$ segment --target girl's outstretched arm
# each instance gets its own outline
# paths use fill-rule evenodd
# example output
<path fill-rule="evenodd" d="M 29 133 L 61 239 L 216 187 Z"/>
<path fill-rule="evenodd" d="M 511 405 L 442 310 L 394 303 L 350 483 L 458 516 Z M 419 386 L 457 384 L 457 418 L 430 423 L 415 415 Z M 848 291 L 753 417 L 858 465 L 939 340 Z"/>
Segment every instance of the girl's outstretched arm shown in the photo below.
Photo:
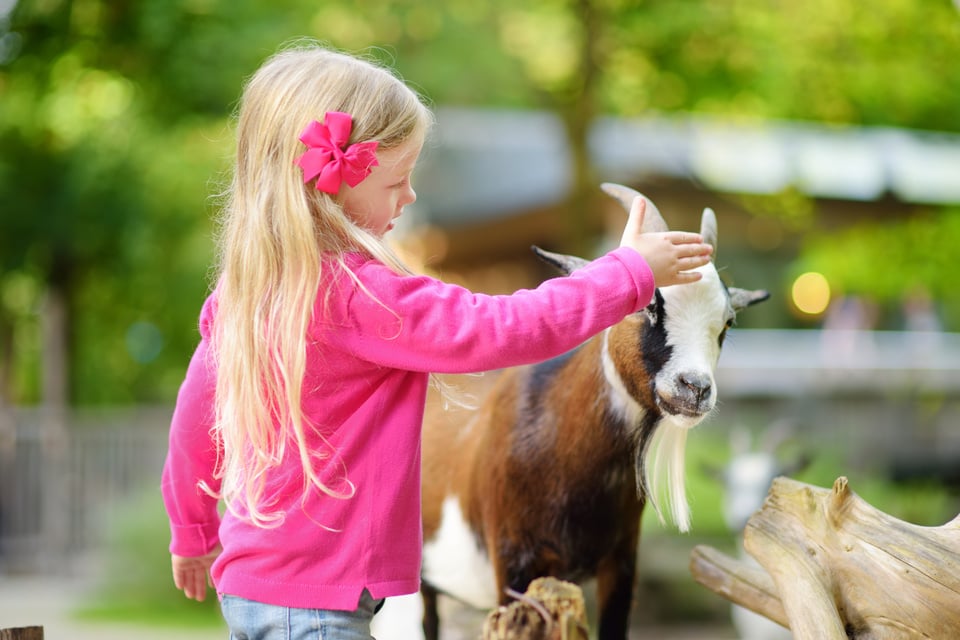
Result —
<path fill-rule="evenodd" d="M 546 360 L 569 350 L 648 304 L 656 288 L 652 271 L 642 255 L 631 247 L 621 247 L 563 277 L 551 278 L 534 289 L 523 289 L 508 295 L 484 295 L 425 276 L 402 276 L 374 260 L 368 260 L 354 271 L 364 287 L 343 279 L 339 286 L 350 291 L 345 295 L 331 297 L 330 314 L 316 329 L 332 347 L 381 366 L 422 372 L 455 373 L 482 371 Z"/>

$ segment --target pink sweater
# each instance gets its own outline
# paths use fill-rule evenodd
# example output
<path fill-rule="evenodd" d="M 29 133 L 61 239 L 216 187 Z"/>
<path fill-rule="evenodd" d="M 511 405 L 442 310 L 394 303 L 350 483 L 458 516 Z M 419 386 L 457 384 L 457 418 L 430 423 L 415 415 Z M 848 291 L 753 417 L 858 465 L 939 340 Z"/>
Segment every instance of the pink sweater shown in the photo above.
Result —
<path fill-rule="evenodd" d="M 329 486 L 348 477 L 357 489 L 352 499 L 335 499 L 313 492 L 302 502 L 302 475 L 296 455 L 284 460 L 268 480 L 287 516 L 278 528 L 259 528 L 227 512 L 221 520 L 216 501 L 197 487 L 201 479 L 218 488 L 211 475 L 217 456 L 209 435 L 216 373 L 207 360 L 211 323 L 215 322 L 216 292 L 205 302 L 200 319 L 201 341 L 191 361 L 177 399 L 161 487 L 172 530 L 171 553 L 186 557 L 205 555 L 221 542 L 223 550 L 211 569 L 217 591 L 266 603 L 305 608 L 354 610 L 365 587 L 375 599 L 415 592 L 419 587 L 422 533 L 420 502 L 420 436 L 429 373 L 476 372 L 544 360 L 567 351 L 649 303 L 654 291 L 653 275 L 643 258 L 632 249 L 618 249 L 572 274 L 508 296 L 485 296 L 426 277 L 397 275 L 380 263 L 351 255 L 351 267 L 379 304 L 342 274 L 335 279 L 326 316 L 318 312 L 309 332 L 306 376 L 303 384 L 305 412 L 324 433 L 339 455 L 316 464 Z"/>

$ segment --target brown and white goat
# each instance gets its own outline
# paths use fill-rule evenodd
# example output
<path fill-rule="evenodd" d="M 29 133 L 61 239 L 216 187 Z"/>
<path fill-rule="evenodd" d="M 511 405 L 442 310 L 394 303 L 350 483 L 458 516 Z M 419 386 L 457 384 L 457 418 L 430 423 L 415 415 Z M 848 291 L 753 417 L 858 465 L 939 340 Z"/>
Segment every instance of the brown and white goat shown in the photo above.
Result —
<path fill-rule="evenodd" d="M 684 486 L 683 459 L 687 432 L 713 410 L 717 398 L 713 374 L 724 337 L 738 310 L 767 298 L 767 292 L 726 288 L 712 263 L 700 268 L 704 277 L 696 283 L 659 288 L 649 306 L 559 358 L 504 372 L 480 407 L 459 428 L 437 421 L 424 423 L 423 478 L 424 547 L 423 572 L 424 632 L 427 640 L 438 639 L 437 594 L 446 594 L 479 608 L 491 608 L 507 600 L 506 587 L 522 593 L 533 578 L 549 575 L 578 582 L 596 576 L 600 640 L 625 640 L 633 594 L 641 514 L 647 499 L 660 513 L 663 504 L 660 482 L 666 472 L 666 501 L 680 530 L 690 527 Z M 541 252 L 542 257 L 568 273 L 584 263 L 578 258 Z M 648 199 L 644 230 L 659 231 L 668 228 L 654 205 Z M 701 235 L 716 248 L 716 220 L 709 208 L 703 212 Z M 606 183 L 603 187 L 628 209 L 636 191 Z"/>

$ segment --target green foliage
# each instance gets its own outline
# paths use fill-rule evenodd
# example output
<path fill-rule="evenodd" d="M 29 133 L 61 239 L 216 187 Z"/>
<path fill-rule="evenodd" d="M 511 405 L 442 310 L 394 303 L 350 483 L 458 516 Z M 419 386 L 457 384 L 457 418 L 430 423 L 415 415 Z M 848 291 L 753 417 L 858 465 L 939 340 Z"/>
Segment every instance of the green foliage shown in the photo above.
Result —
<path fill-rule="evenodd" d="M 851 454 L 842 447 L 820 441 L 803 445 L 812 459 L 808 467 L 790 475 L 795 479 L 818 487 L 831 487 L 838 476 L 847 476 L 855 493 L 878 509 L 896 518 L 922 526 L 940 526 L 956 516 L 957 496 L 944 486 L 931 482 L 896 483 L 883 475 L 880 471 L 847 458 Z M 691 534 L 678 534 L 672 524 L 661 525 L 652 509 L 645 509 L 642 538 L 690 535 L 709 540 L 732 538 L 722 513 L 724 488 L 715 475 L 729 460 L 729 425 L 718 422 L 699 427 L 689 438 L 686 459 L 686 476 L 688 496 L 693 514 Z M 798 442 L 783 452 L 783 459 L 788 462 L 797 451 Z"/>
<path fill-rule="evenodd" d="M 865 296 L 883 303 L 898 305 L 911 295 L 922 295 L 938 301 L 940 318 L 947 327 L 960 327 L 960 300 L 956 295 L 956 286 L 950 275 L 955 268 L 956 247 L 960 234 L 960 209 L 947 209 L 934 212 L 923 212 L 901 221 L 863 223 L 837 234 L 815 234 L 810 237 L 802 260 L 796 264 L 796 272 L 817 271 L 825 275 L 834 290 L 842 294 Z"/>
<path fill-rule="evenodd" d="M 960 85 L 960 71 L 954 63 L 960 49 L 960 17 L 951 2 L 896 0 L 870 3 L 824 0 L 788 3 L 746 0 L 714 0 L 677 3 L 649 1 L 621 9 L 617 20 L 610 21 L 608 48 L 612 65 L 606 76 L 608 109 L 629 113 L 684 110 L 709 112 L 737 118 L 781 118 L 857 124 L 886 124 L 925 129 L 956 130 L 960 95 L 953 89 Z"/>
<path fill-rule="evenodd" d="M 951 3 L 939 0 L 885 0 L 864 5 L 851 0 L 778 3 L 745 0 L 18 0 L 9 16 L 0 16 L 0 394 L 7 402 L 32 403 L 40 400 L 38 311 L 48 290 L 61 291 L 68 302 L 71 399 L 78 404 L 170 401 L 196 339 L 197 310 L 209 284 L 215 203 L 210 197 L 228 166 L 231 116 L 244 79 L 281 44 L 302 35 L 385 60 L 434 103 L 546 108 L 562 113 L 573 140 L 600 111 L 630 116 L 652 112 L 699 112 L 737 118 L 784 118 L 960 131 L 960 16 Z M 823 264 L 851 290 L 903 286 L 905 277 L 871 279 L 877 255 L 887 255 L 894 245 L 902 262 L 885 272 L 912 272 L 931 291 L 942 292 L 946 281 L 941 264 L 907 244 L 882 241 L 885 253 L 876 254 L 866 245 L 844 257 L 833 238 L 812 243 L 809 261 Z M 938 247 L 957 244 L 955 224 L 941 228 Z M 790 206 L 791 224 L 808 214 Z"/>

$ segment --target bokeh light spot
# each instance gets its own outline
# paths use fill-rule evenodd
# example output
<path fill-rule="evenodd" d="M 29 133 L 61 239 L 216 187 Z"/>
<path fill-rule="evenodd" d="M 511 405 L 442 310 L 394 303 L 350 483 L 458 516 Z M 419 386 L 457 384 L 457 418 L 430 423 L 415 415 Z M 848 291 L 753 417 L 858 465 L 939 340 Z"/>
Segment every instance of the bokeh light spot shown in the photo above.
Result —
<path fill-rule="evenodd" d="M 818 315 L 823 313 L 829 305 L 831 296 L 830 286 L 825 276 L 817 272 L 808 272 L 801 275 L 794 281 L 791 292 L 791 296 L 794 306 L 803 313 L 811 315 Z"/>

